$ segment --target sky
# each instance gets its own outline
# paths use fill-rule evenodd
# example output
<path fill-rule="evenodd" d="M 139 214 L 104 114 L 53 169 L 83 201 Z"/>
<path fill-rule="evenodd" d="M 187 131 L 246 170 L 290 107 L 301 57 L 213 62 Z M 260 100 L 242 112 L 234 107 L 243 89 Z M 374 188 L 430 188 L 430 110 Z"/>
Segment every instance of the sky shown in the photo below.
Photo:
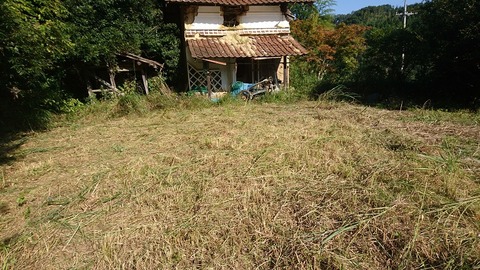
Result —
<path fill-rule="evenodd" d="M 364 7 L 371 6 L 376 6 L 383 5 L 387 4 L 395 6 L 404 6 L 404 0 L 336 0 L 336 5 L 331 8 L 335 10 L 334 14 L 347 14 L 360 9 Z M 407 0 L 407 4 L 421 3 L 421 0 Z"/>

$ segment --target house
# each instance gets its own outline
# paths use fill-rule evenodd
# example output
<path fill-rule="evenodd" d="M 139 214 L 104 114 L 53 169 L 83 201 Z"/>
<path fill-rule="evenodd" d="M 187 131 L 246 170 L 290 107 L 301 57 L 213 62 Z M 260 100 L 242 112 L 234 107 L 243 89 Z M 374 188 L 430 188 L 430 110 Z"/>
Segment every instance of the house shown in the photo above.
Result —
<path fill-rule="evenodd" d="M 287 7 L 289 3 L 313 3 L 313 0 L 166 0 L 167 5 L 179 5 L 181 10 L 188 78 L 189 89 L 208 88 L 209 93 L 230 91 L 233 83 L 238 81 L 250 83 L 255 83 L 270 76 L 277 85 L 289 86 L 289 56 L 296 56 L 306 54 L 307 50 L 298 43 L 290 34 L 289 21 L 293 18 Z"/>

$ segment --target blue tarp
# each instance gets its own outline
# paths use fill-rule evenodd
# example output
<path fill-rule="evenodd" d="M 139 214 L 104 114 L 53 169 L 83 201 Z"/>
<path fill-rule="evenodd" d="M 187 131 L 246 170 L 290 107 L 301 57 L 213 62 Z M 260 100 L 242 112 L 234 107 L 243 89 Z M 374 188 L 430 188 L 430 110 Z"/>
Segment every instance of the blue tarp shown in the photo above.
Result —
<path fill-rule="evenodd" d="M 241 91 L 246 90 L 256 84 L 250 83 L 246 83 L 238 81 L 232 85 L 231 95 L 235 96 L 239 94 Z"/>

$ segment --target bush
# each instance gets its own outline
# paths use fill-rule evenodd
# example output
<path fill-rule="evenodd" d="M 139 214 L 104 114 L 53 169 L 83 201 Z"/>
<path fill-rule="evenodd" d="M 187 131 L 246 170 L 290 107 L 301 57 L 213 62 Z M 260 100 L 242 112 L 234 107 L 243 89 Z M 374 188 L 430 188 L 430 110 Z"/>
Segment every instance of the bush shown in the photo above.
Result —
<path fill-rule="evenodd" d="M 307 62 L 298 60 L 295 60 L 291 62 L 290 76 L 291 80 L 290 84 L 292 89 L 298 97 L 308 98 L 312 98 L 316 88 L 319 82 L 317 74 L 310 69 Z"/>
<path fill-rule="evenodd" d="M 148 104 L 145 98 L 139 94 L 135 93 L 127 93 L 118 97 L 114 111 L 114 115 L 123 116 L 134 113 L 140 115 L 147 113 L 149 108 Z"/>

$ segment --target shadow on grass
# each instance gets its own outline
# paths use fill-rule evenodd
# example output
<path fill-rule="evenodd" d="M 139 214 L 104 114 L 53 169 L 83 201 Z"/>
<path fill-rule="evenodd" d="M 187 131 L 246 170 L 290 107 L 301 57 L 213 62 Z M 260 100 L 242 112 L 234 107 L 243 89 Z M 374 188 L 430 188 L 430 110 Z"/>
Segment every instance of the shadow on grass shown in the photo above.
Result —
<path fill-rule="evenodd" d="M 14 153 L 26 140 L 25 134 L 32 131 L 37 131 L 46 130 L 50 125 L 52 118 L 52 113 L 48 110 L 41 107 L 41 99 L 37 100 L 33 97 L 15 100 L 5 96 L 0 95 L 0 165 L 6 164 L 15 160 L 15 156 Z"/>
<path fill-rule="evenodd" d="M 14 152 L 23 145 L 26 140 L 24 136 L 19 133 L 11 134 L 4 134 L 0 133 L 0 165 L 3 165 L 8 164 L 16 160 L 16 156 L 15 156 Z"/>
<path fill-rule="evenodd" d="M 478 92 L 469 91 L 465 90 L 461 91 L 456 88 L 448 89 L 441 85 L 430 85 L 417 82 L 408 82 L 401 80 L 374 80 L 376 81 L 353 82 L 346 81 L 342 82 L 332 82 L 326 81 L 317 83 L 310 91 L 310 98 L 314 100 L 323 99 L 342 101 L 354 101 L 362 105 L 390 110 L 401 110 L 410 108 L 433 109 L 438 109 L 450 111 L 467 110 L 471 112 L 476 112 L 480 111 L 480 97 Z"/>

